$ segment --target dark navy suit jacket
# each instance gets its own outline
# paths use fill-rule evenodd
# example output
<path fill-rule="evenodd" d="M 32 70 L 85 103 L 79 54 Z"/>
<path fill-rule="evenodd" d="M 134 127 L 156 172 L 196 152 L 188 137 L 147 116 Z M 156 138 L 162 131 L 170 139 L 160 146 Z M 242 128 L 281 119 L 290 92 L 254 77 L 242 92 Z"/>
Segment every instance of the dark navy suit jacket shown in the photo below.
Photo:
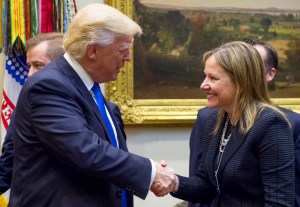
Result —
<path fill-rule="evenodd" d="M 0 157 L 0 194 L 4 193 L 10 188 L 11 184 L 12 175 L 13 167 L 13 133 L 14 125 L 15 113 L 12 113 L 9 126 L 6 134 L 4 142 L 2 148 L 2 153 Z M 126 141 L 126 135 L 124 130 L 124 126 L 120 111 L 118 106 L 115 104 L 109 101 L 107 101 L 107 107 L 109 107 L 115 116 L 117 123 L 119 126 Z"/>
<path fill-rule="evenodd" d="M 2 148 L 2 153 L 0 159 L 0 194 L 2 194 L 8 190 L 10 188 L 12 175 L 13 167 L 13 138 L 14 118 L 14 114 L 13 112 L 10 120 L 10 124 L 7 131 L 4 142 Z"/>
<path fill-rule="evenodd" d="M 124 132 L 120 127 L 109 106 L 107 107 L 116 128 L 120 150 L 112 146 L 98 108 L 91 94 L 79 77 L 63 57 L 61 57 L 48 65 L 28 79 L 21 91 L 15 112 L 14 143 L 14 161 L 9 206 L 25 206 L 36 207 L 40 206 L 59 207 L 120 207 L 120 188 L 127 190 L 129 198 L 132 201 L 132 194 L 144 199 L 148 193 L 151 176 L 151 164 L 150 160 L 134 154 L 128 153 L 125 141 Z M 134 206 L 132 202 L 128 206 Z"/>
<path fill-rule="evenodd" d="M 290 110 L 283 108 L 280 107 L 280 108 L 287 116 L 290 122 L 294 140 L 295 146 L 295 207 L 300 207 L 300 114 L 294 112 Z"/>
<path fill-rule="evenodd" d="M 199 169 L 200 164 L 200 160 L 203 155 L 203 140 L 207 135 L 207 131 L 205 133 L 204 130 L 207 130 L 207 125 L 213 125 L 210 127 L 215 127 L 215 121 L 214 124 L 211 120 L 216 118 L 218 110 L 218 109 L 206 107 L 198 111 L 197 119 L 196 119 L 190 138 L 190 155 L 189 172 L 189 176 L 191 177 L 195 176 Z M 300 131 L 298 130 L 300 129 L 299 125 L 299 122 L 297 122 L 297 118 L 299 115 L 293 112 L 292 113 L 287 115 L 291 123 L 291 125 L 297 127 L 297 130 L 293 128 L 294 135 L 294 139 L 295 137 L 295 131 Z M 208 206 L 205 204 L 201 204 L 198 202 L 189 202 L 189 207 L 201 207 Z M 296 157 L 297 155 L 297 146 L 296 148 Z M 296 168 L 296 172 L 297 174 L 297 170 Z M 299 132 L 298 135 L 299 137 Z M 296 183 L 297 185 L 297 180 Z"/>

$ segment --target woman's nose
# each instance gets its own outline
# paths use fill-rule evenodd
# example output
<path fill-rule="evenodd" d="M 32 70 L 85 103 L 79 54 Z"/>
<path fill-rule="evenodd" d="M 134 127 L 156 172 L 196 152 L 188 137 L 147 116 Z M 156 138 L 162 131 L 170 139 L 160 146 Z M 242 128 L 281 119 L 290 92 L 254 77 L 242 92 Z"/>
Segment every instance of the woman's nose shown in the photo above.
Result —
<path fill-rule="evenodd" d="M 207 88 L 208 88 L 207 80 L 206 77 L 200 85 L 200 89 L 205 90 Z"/>

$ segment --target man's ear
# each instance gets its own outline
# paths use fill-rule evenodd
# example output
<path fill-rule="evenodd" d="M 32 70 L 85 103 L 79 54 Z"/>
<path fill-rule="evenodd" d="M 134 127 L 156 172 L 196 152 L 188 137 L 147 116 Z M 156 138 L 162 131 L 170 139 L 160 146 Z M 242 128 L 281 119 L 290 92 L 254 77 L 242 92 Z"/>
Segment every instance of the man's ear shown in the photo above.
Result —
<path fill-rule="evenodd" d="M 96 58 L 97 49 L 97 45 L 95 44 L 91 44 L 87 46 L 87 54 L 90 59 L 95 60 Z"/>
<path fill-rule="evenodd" d="M 270 69 L 266 74 L 266 78 L 267 82 L 269 82 L 273 80 L 276 74 L 276 70 L 274 67 Z"/>

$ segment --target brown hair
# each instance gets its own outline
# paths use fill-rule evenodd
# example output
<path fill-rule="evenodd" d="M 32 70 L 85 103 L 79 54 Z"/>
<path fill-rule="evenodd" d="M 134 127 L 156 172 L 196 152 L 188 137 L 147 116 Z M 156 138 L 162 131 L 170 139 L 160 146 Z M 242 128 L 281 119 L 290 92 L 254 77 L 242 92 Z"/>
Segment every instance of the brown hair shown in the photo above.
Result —
<path fill-rule="evenodd" d="M 266 52 L 266 56 L 263 60 L 266 72 L 273 68 L 277 69 L 278 65 L 278 54 L 276 50 L 270 45 L 260 40 L 251 38 L 246 38 L 248 39 L 243 40 L 247 43 L 253 46 L 259 45 L 263 47 L 264 48 Z"/>
<path fill-rule="evenodd" d="M 64 34 L 62 33 L 52 32 L 50 33 L 41 33 L 36 35 L 32 37 L 27 41 L 26 48 L 28 50 L 33 47 L 41 43 L 42 42 L 46 42 L 48 43 L 47 56 L 52 60 L 53 60 L 64 54 L 63 43 Z"/>

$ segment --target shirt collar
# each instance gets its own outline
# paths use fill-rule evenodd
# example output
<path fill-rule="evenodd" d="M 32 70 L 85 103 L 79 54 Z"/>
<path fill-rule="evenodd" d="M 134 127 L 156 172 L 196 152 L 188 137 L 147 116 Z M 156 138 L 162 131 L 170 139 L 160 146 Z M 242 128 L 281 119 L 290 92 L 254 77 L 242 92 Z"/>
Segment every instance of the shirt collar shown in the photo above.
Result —
<path fill-rule="evenodd" d="M 66 60 L 71 66 L 73 68 L 89 91 L 90 91 L 94 84 L 93 80 L 92 79 L 84 69 L 72 56 L 65 52 L 64 57 Z"/>

